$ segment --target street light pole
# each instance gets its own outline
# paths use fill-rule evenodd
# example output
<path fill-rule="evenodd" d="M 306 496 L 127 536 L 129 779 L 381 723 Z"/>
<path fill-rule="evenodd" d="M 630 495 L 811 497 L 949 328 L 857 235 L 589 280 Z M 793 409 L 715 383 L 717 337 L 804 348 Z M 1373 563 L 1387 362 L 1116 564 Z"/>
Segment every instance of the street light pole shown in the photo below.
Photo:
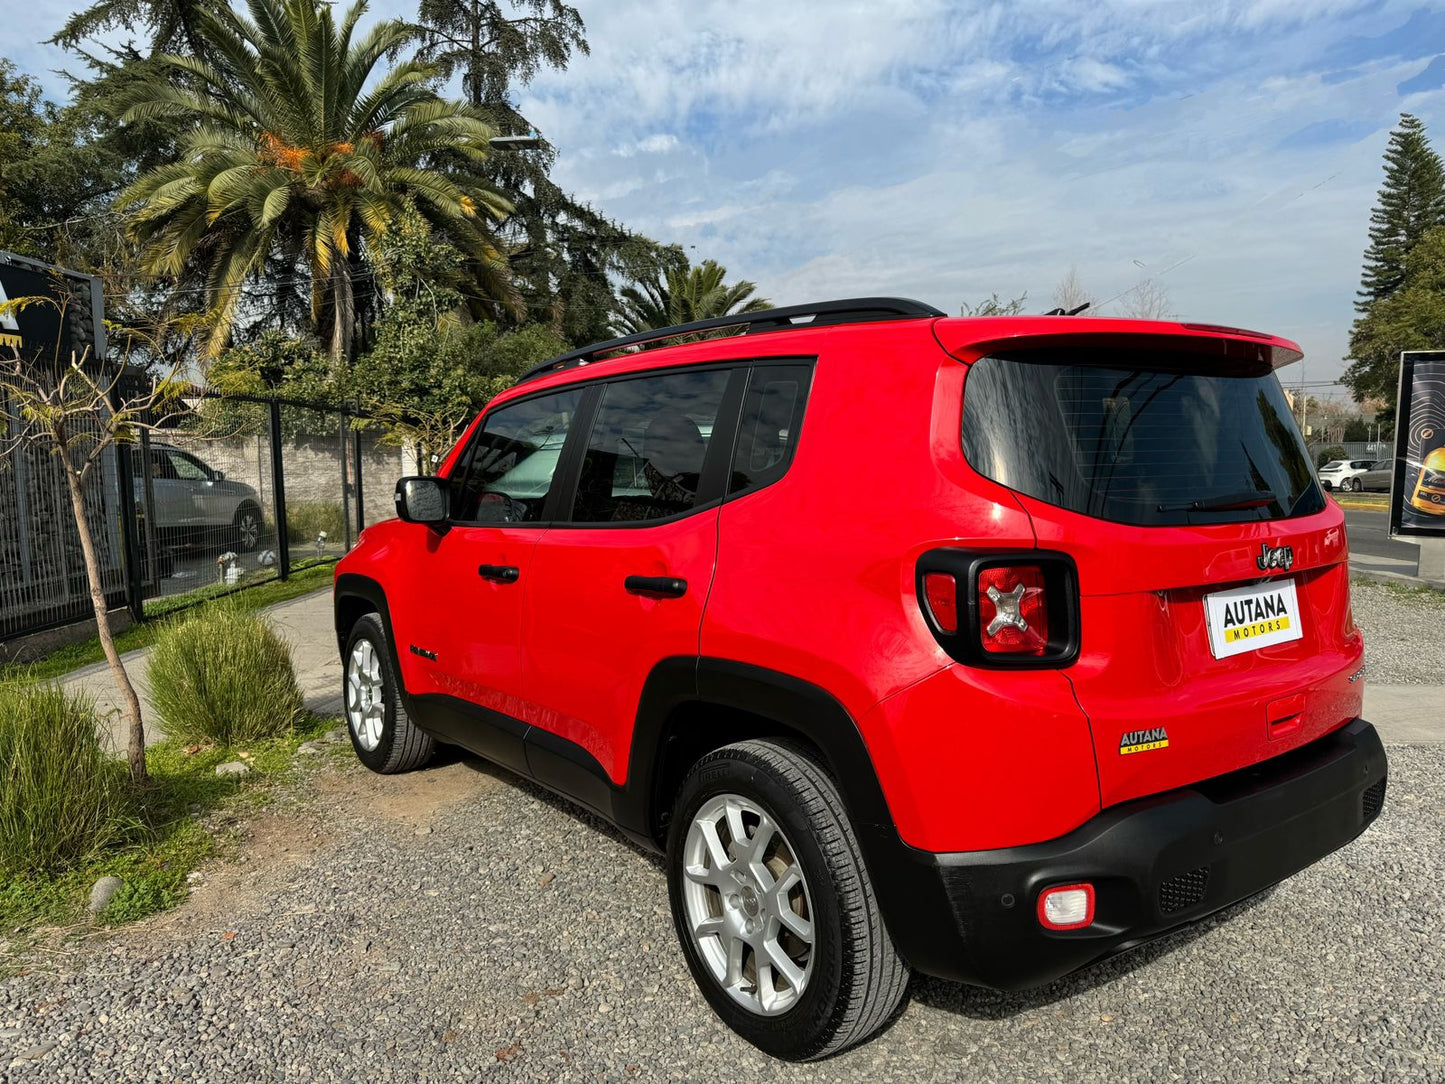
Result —
<path fill-rule="evenodd" d="M 541 146 L 542 141 L 537 132 L 533 131 L 523 135 L 506 135 L 489 138 L 489 146 L 494 150 L 522 150 L 535 149 Z"/>

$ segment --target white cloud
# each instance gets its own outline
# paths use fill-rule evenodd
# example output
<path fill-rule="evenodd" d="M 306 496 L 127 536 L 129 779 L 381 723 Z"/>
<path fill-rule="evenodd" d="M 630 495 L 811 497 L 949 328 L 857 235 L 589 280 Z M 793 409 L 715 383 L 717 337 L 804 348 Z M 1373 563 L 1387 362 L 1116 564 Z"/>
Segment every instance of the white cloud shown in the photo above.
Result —
<path fill-rule="evenodd" d="M 632 142 L 615 147 L 612 153 L 617 156 L 625 158 L 630 158 L 640 154 L 659 154 L 674 149 L 680 145 L 677 137 L 669 133 L 655 133 Z"/>

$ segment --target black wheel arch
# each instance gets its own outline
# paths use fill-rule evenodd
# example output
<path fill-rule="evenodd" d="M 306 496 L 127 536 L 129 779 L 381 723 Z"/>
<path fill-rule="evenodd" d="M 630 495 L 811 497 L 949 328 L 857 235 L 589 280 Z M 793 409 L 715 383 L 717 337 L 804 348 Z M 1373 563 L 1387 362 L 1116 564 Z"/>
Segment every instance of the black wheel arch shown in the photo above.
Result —
<path fill-rule="evenodd" d="M 708 752 L 735 741 L 761 737 L 787 737 L 811 749 L 836 782 L 858 830 L 867 825 L 894 831 L 893 822 L 868 750 L 854 719 L 837 699 L 820 687 L 782 672 L 725 659 L 706 657 L 676 657 L 663 660 L 650 673 L 641 696 L 630 749 L 627 780 L 615 798 L 616 820 L 625 831 L 660 848 L 665 838 L 672 801 L 689 767 Z"/>
<path fill-rule="evenodd" d="M 395 641 L 385 591 L 379 582 L 369 577 L 354 573 L 343 573 L 336 576 L 333 587 L 333 612 L 338 654 L 343 656 L 352 627 L 362 615 L 373 612 L 379 615 L 387 632 L 388 646 L 394 673 L 400 674 L 399 660 L 396 656 Z"/>

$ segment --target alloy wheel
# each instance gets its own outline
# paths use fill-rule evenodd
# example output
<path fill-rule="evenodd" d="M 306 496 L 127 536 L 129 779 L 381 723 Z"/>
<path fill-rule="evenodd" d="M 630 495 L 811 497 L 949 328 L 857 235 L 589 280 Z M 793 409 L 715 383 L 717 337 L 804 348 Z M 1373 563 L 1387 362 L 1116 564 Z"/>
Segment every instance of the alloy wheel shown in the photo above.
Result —
<path fill-rule="evenodd" d="M 255 513 L 248 511 L 242 513 L 238 523 L 238 540 L 242 549 L 248 551 L 254 548 L 259 540 L 260 528 L 259 519 Z"/>
<path fill-rule="evenodd" d="M 360 639 L 355 642 L 348 661 L 346 679 L 346 709 L 348 724 L 360 746 L 369 751 L 376 749 L 381 740 L 385 721 L 385 688 L 380 659 L 373 644 L 369 640 Z"/>
<path fill-rule="evenodd" d="M 700 955 L 716 981 L 739 1004 L 757 1015 L 774 1016 L 792 1009 L 806 988 L 812 971 L 814 935 L 813 910 L 806 878 L 795 852 L 772 816 L 752 800 L 732 793 L 713 796 L 698 810 L 689 826 L 682 853 L 686 926 Z"/>

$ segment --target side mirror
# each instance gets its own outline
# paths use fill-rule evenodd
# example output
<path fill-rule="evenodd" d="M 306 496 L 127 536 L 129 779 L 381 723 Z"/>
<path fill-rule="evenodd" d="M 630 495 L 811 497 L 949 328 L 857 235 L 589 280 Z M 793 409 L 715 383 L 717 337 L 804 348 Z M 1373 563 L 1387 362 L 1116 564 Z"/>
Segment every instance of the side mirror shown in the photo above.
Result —
<path fill-rule="evenodd" d="M 447 517 L 448 495 L 446 483 L 443 479 L 431 476 L 411 476 L 398 480 L 395 492 L 395 504 L 398 517 L 405 522 L 438 525 L 444 523 Z"/>

